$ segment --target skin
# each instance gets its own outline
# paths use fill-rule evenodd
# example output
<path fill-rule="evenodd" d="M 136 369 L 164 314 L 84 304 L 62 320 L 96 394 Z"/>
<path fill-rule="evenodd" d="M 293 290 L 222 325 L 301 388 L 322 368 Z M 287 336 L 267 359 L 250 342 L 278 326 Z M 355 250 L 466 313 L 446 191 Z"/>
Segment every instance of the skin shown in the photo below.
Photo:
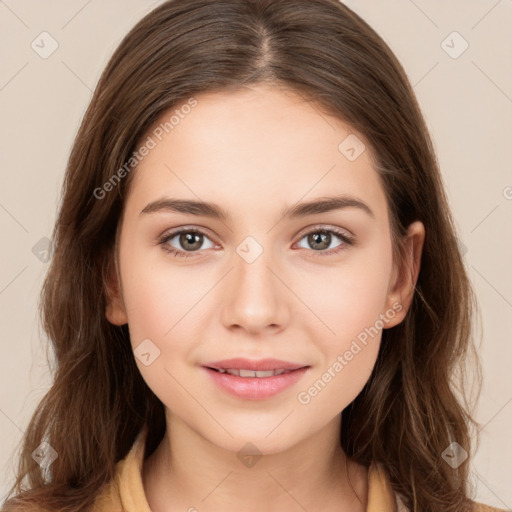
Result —
<path fill-rule="evenodd" d="M 354 130 L 341 120 L 321 113 L 312 103 L 285 89 L 261 85 L 236 92 L 207 93 L 196 96 L 198 105 L 138 164 L 124 208 L 118 234 L 118 268 L 109 277 L 107 317 L 115 326 L 128 323 L 133 349 L 148 337 L 161 353 L 148 367 L 135 359 L 145 381 L 166 408 L 167 432 L 158 448 L 143 464 L 144 487 L 152 512 L 181 510 L 236 511 L 367 510 L 368 469 L 348 459 L 340 448 L 341 411 L 354 400 L 369 378 L 377 358 L 381 331 L 306 405 L 299 402 L 296 395 L 306 390 L 348 349 L 357 335 L 399 304 L 401 308 L 384 328 L 401 323 L 409 307 L 419 270 L 425 231 L 420 221 L 410 225 L 406 241 L 408 258 L 401 264 L 393 260 L 390 227 L 385 192 L 373 167 L 370 146 L 354 161 L 349 161 L 337 147 Z M 311 366 L 301 381 L 274 397 L 263 400 L 243 400 L 220 391 L 201 367 L 202 363 L 239 356 L 254 359 L 272 357 Z M 213 202 L 227 209 L 231 217 L 225 221 L 169 211 L 140 214 L 147 204 L 166 196 Z M 282 208 L 337 193 L 353 196 L 368 205 L 375 217 L 353 207 L 292 219 L 282 218 Z M 207 232 L 192 249 L 178 234 L 166 244 L 192 255 L 188 258 L 172 256 L 158 243 L 162 236 L 183 225 Z M 356 237 L 356 243 L 335 254 L 331 252 L 344 243 L 334 233 L 320 250 L 307 235 L 318 232 L 317 225 L 324 229 L 337 228 Z M 256 239 L 264 252 L 250 264 L 235 251 L 248 235 Z M 263 456 L 251 468 L 242 464 L 236 453 L 248 442 L 252 442 Z"/>

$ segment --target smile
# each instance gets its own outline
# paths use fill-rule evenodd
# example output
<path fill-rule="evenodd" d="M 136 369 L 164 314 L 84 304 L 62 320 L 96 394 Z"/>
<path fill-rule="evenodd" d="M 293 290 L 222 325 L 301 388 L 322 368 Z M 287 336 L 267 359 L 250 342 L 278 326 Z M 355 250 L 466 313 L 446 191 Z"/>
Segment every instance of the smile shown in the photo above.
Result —
<path fill-rule="evenodd" d="M 275 370 L 259 371 L 244 369 L 218 369 L 212 368 L 212 369 L 221 373 L 225 373 L 242 377 L 255 377 L 260 378 L 271 377 L 276 375 L 280 375 L 284 373 L 289 373 L 291 370 L 277 369 Z"/>

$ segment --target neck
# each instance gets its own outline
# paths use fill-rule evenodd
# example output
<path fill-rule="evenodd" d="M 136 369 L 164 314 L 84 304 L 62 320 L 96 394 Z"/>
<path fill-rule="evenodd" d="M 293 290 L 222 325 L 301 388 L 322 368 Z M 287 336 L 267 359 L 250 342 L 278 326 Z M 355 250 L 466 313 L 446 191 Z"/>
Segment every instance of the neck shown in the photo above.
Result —
<path fill-rule="evenodd" d="M 153 512 L 171 512 L 175 510 L 225 512 L 243 510 L 249 512 L 264 510 L 271 512 L 286 510 L 290 512 L 311 510 L 363 512 L 367 505 L 367 469 L 348 459 L 339 444 L 341 420 L 337 419 L 291 448 L 275 453 L 266 453 L 243 457 L 244 450 L 234 452 L 215 445 L 171 415 L 168 419 L 166 432 L 160 444 L 153 454 L 143 462 L 143 482 L 147 500 Z"/>

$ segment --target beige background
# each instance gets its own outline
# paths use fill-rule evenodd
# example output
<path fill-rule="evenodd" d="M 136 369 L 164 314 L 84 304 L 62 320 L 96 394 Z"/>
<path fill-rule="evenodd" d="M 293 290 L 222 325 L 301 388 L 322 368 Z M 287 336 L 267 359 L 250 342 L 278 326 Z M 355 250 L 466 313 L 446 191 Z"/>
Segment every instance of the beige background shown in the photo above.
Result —
<path fill-rule="evenodd" d="M 468 268 L 481 305 L 484 335 L 480 349 L 484 370 L 484 385 L 476 418 L 486 426 L 471 469 L 478 500 L 503 508 L 512 508 L 512 442 L 510 436 L 512 423 L 511 340 L 512 322 L 511 235 L 512 207 L 512 39 L 512 0 L 395 0 L 346 0 L 349 5 L 383 36 L 402 62 L 415 89 L 434 139 L 456 221 Z M 39 291 L 47 264 L 34 254 L 33 247 L 44 249 L 44 237 L 50 237 L 66 161 L 78 125 L 100 74 L 114 48 L 136 21 L 159 3 L 139 0 L 112 1 L 86 0 L 0 0 L 0 41 L 2 52 L 0 75 L 0 177 L 0 225 L 1 229 L 0 312 L 2 320 L 0 370 L 0 492 L 3 497 L 13 475 L 13 451 L 37 403 L 51 384 L 44 351 L 45 338 L 39 333 L 36 309 Z M 44 30 L 59 43 L 55 52 L 44 60 L 30 46 Z M 466 40 L 469 46 L 458 58 L 454 58 L 464 47 Z M 455 30 L 463 37 L 449 36 Z"/>

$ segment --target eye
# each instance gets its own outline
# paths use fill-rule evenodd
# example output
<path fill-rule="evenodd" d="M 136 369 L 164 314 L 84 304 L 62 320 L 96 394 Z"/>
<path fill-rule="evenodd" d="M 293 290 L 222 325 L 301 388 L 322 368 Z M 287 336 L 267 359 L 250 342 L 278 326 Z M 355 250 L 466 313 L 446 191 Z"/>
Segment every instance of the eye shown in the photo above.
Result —
<path fill-rule="evenodd" d="M 189 228 L 182 228 L 165 235 L 160 239 L 159 243 L 165 250 L 178 257 L 189 257 L 195 255 L 192 253 L 199 251 L 201 248 L 206 249 L 214 247 L 214 245 L 210 240 L 211 246 L 209 247 L 202 247 L 204 240 L 209 240 L 208 236 L 200 230 Z M 176 242 L 182 247 L 177 248 L 169 243 L 176 238 Z"/>
<path fill-rule="evenodd" d="M 347 246 L 354 245 L 355 241 L 355 237 L 352 235 L 338 229 L 332 228 L 327 229 L 323 227 L 315 226 L 315 228 L 304 235 L 301 239 L 301 241 L 305 239 L 310 248 L 315 252 L 314 256 L 327 256 L 339 253 L 347 248 Z M 342 242 L 332 248 L 332 243 L 337 238 Z M 326 251 L 329 247 L 331 250 Z"/>

